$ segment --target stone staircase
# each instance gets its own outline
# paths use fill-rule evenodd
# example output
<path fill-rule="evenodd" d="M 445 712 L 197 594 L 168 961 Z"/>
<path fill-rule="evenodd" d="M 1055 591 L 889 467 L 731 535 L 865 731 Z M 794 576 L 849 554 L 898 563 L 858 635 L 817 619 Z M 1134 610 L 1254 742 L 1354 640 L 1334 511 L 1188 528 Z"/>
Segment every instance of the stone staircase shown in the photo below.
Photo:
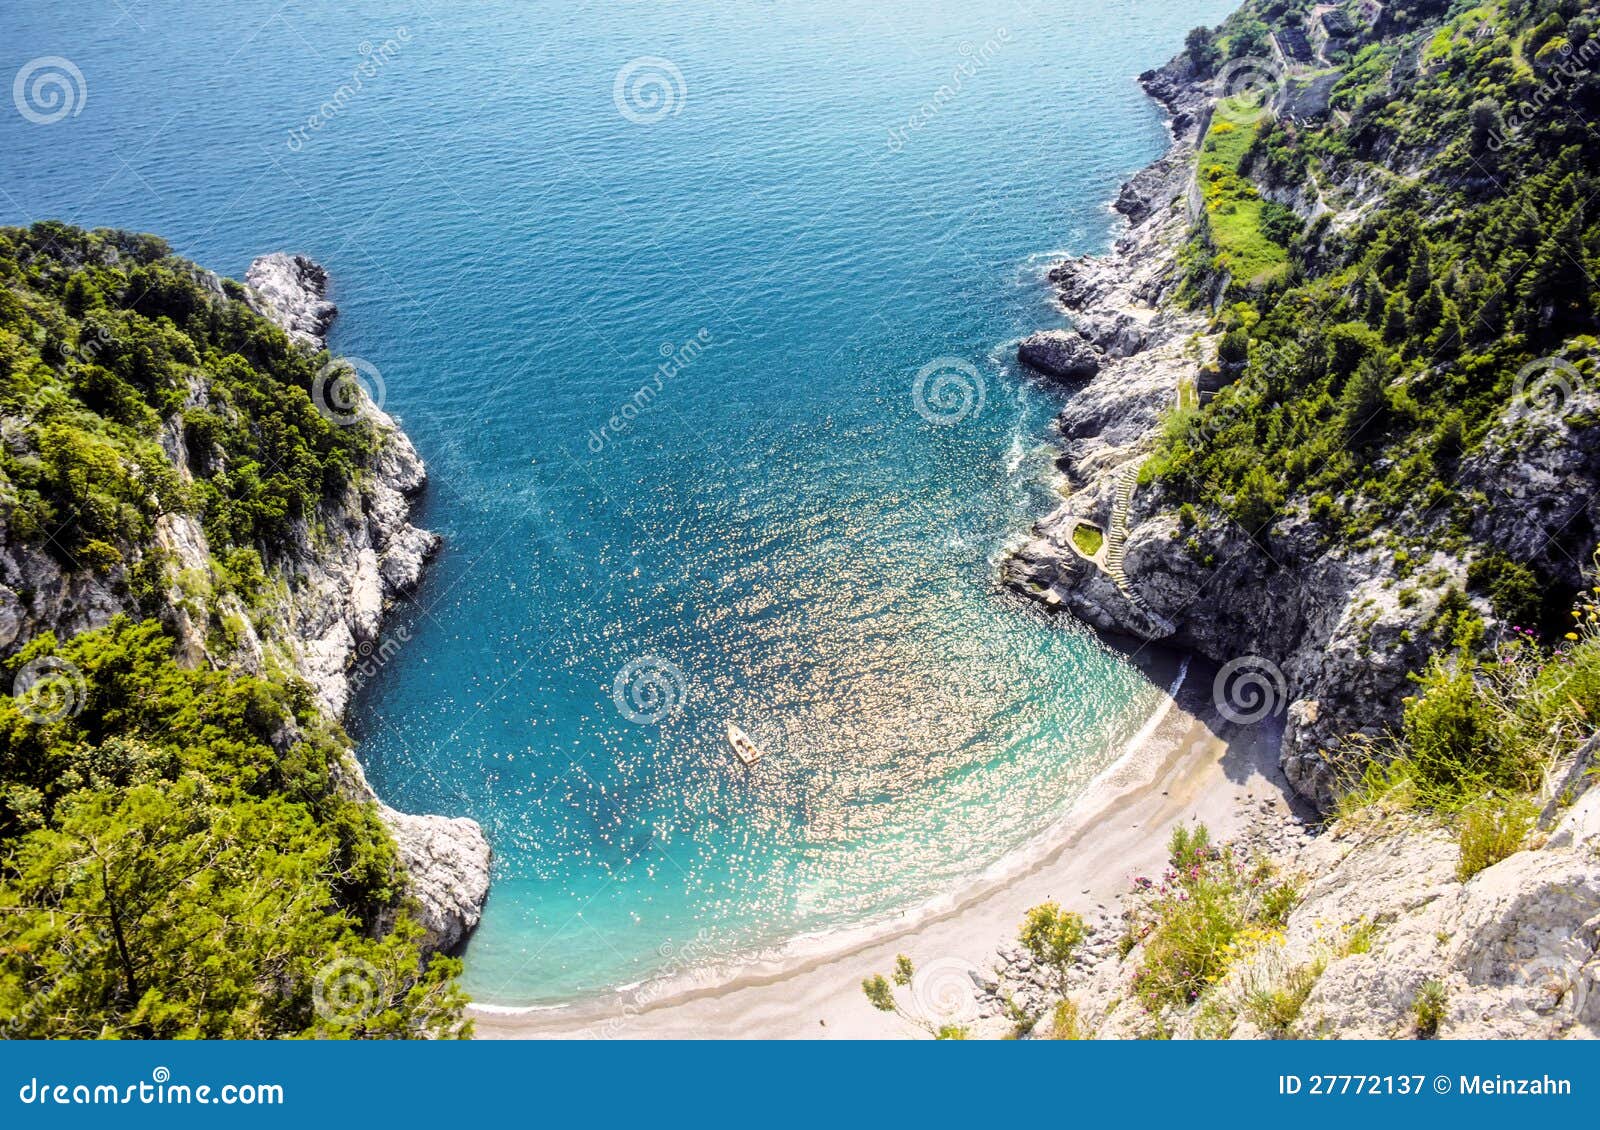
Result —
<path fill-rule="evenodd" d="M 1106 543 L 1105 568 L 1120 591 L 1137 612 L 1140 622 L 1134 625 L 1139 634 L 1153 640 L 1172 635 L 1177 630 L 1173 624 L 1153 608 L 1129 581 L 1124 570 L 1124 558 L 1128 528 L 1128 516 L 1139 473 L 1139 464 L 1134 462 L 1124 466 L 1118 474 Z"/>

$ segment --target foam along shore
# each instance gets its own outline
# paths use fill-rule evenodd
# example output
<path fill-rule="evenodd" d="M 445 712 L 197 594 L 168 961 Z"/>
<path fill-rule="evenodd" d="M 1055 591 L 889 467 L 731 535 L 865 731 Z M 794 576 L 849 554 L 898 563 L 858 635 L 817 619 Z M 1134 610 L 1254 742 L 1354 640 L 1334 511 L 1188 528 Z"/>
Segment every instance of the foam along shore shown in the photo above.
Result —
<path fill-rule="evenodd" d="M 999 945 L 1013 939 L 1026 909 L 1051 898 L 1084 914 L 1100 935 L 1116 930 L 1118 895 L 1127 890 L 1132 875 L 1161 869 L 1171 828 L 1184 821 L 1202 821 L 1223 838 L 1235 835 L 1264 803 L 1287 817 L 1290 805 L 1276 763 L 1279 733 L 1269 719 L 1254 727 L 1237 727 L 1217 715 L 1211 702 L 1211 671 L 1196 663 L 1189 676 L 1056 826 L 1025 851 L 947 899 L 870 930 L 816 938 L 784 955 L 720 970 L 720 980 L 692 978 L 635 987 L 608 1000 L 555 1008 L 516 1010 L 474 1006 L 476 1033 L 480 1038 L 903 1038 L 922 1035 L 901 1019 L 873 1010 L 860 990 L 863 977 L 889 969 L 900 952 L 910 956 L 920 969 L 951 978 L 958 993 L 992 975 Z"/>

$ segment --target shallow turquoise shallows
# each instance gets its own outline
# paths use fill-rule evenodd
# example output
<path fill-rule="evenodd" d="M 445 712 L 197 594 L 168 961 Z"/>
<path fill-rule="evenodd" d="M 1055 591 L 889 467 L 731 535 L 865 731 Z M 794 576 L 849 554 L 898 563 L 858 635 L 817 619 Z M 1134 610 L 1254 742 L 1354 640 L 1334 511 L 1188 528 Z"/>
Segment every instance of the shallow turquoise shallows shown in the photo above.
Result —
<path fill-rule="evenodd" d="M 478 818 L 498 853 L 487 914 L 467 954 L 468 988 L 488 1002 L 547 1005 L 607 992 L 707 956 L 731 958 L 900 913 L 955 890 L 1022 847 L 1057 818 L 1159 700 L 1156 681 L 1085 632 L 1029 615 L 996 587 L 996 561 L 1054 491 L 1047 428 L 1059 395 L 1023 379 L 1009 357 L 1021 333 L 1057 322 L 1042 275 L 1053 253 L 1103 248 L 1119 222 L 1104 206 L 1122 176 L 1161 152 L 1166 134 L 1132 76 L 1171 55 L 1192 23 L 1218 20 L 1234 2 L 547 3 L 121 3 L 9 6 L 0 19 L 3 79 L 39 55 L 71 59 L 88 93 L 75 116 L 40 126 L 0 106 L 0 221 L 52 218 L 156 231 L 202 263 L 237 277 L 258 252 L 297 249 L 327 265 L 342 312 L 333 344 L 370 363 L 433 474 L 420 517 L 446 544 L 413 605 L 399 609 L 350 722 L 377 791 L 398 808 Z M 768 756 L 747 772 L 727 747 L 725 722 L 741 724 Z"/>

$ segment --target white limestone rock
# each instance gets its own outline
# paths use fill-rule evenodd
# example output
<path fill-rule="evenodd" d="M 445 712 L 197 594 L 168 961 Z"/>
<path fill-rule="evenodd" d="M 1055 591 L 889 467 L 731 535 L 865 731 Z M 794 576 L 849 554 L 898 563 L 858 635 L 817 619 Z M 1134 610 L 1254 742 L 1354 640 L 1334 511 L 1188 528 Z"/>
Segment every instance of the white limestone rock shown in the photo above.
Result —
<path fill-rule="evenodd" d="M 327 332 L 337 312 L 336 306 L 326 299 L 327 275 L 323 268 L 305 256 L 278 252 L 255 259 L 247 270 L 244 281 L 259 295 L 258 311 L 279 325 L 298 344 L 316 353 L 325 348 Z"/>
<path fill-rule="evenodd" d="M 298 532 L 283 568 L 291 584 L 281 613 L 292 638 L 295 664 L 330 714 L 341 717 L 350 702 L 352 665 L 377 648 L 385 613 L 394 600 L 415 588 L 439 537 L 409 523 L 411 500 L 426 484 L 426 468 L 410 440 L 363 388 L 360 413 L 375 426 L 381 439 L 369 482 L 324 505 L 318 516 L 320 533 L 305 525 Z M 455 950 L 478 922 L 489 885 L 490 847 L 480 827 L 471 819 L 401 813 L 377 800 L 351 753 L 351 784 L 357 795 L 373 799 L 393 837 L 432 950 Z M 246 275 L 264 312 L 305 348 L 321 352 L 337 308 L 325 300 L 327 274 L 306 257 L 278 254 L 257 258 Z"/>

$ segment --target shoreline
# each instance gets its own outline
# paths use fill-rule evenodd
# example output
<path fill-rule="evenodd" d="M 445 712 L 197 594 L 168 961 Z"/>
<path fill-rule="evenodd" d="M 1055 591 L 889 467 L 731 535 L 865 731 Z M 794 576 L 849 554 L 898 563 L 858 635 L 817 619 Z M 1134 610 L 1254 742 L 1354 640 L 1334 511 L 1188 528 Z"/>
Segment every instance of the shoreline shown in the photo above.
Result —
<path fill-rule="evenodd" d="M 985 976 L 997 965 L 997 948 L 1013 937 L 1027 908 L 1052 898 L 1106 930 L 1116 922 L 1116 902 L 1135 873 L 1160 870 L 1172 826 L 1198 819 L 1224 840 L 1244 830 L 1247 812 L 1265 802 L 1287 818 L 1292 806 L 1276 762 L 1277 726 L 1236 727 L 1217 715 L 1210 699 L 1211 670 L 1194 658 L 1188 680 L 1165 700 L 1059 821 L 1032 844 L 990 868 L 940 907 L 926 903 L 916 920 L 836 935 L 825 950 L 758 959 L 705 971 L 712 979 L 647 982 L 638 995 L 552 1006 L 470 1006 L 478 1038 L 905 1038 L 923 1035 L 902 1020 L 873 1010 L 859 989 L 862 977 L 890 968 L 897 953 L 907 953 L 921 969 L 948 966 Z"/>
<path fill-rule="evenodd" d="M 1242 804 L 1262 792 L 1288 815 L 1292 801 L 1277 766 L 1278 726 L 1243 732 L 1218 716 L 1210 699 L 1211 677 L 1201 657 L 1162 648 L 1178 672 L 1154 711 L 1085 787 L 1066 814 L 952 892 L 907 909 L 895 919 L 873 921 L 839 931 L 798 936 L 778 951 L 741 960 L 697 938 L 670 956 L 680 966 L 638 985 L 618 988 L 611 997 L 540 1006 L 469 1005 L 479 1038 L 647 1037 L 886 1038 L 920 1034 L 898 1018 L 873 1011 L 860 992 L 860 978 L 891 967 L 898 952 L 906 952 L 918 966 L 958 964 L 967 978 L 989 976 L 1000 945 L 1013 938 L 1027 908 L 1052 898 L 1107 928 L 1112 906 L 1136 871 L 1160 871 L 1170 828 L 1182 819 L 1201 820 L 1224 840 L 1243 827 Z M 1180 105 L 1188 90 L 1158 87 L 1145 74 L 1139 79 L 1148 96 L 1166 112 L 1169 144 L 1153 162 L 1133 174 L 1108 206 L 1131 221 L 1106 254 L 1114 259 L 1141 222 L 1123 206 L 1131 185 L 1170 164 L 1185 147 Z M 1192 663 L 1202 668 L 1205 694 L 1184 681 Z M 1138 816 L 1113 831 L 1110 820 Z M 1069 860 L 1062 857 L 1078 846 L 1085 851 Z"/>
<path fill-rule="evenodd" d="M 584 1014 L 613 1010 L 619 1002 L 626 1009 L 678 1000 L 737 981 L 747 969 L 793 970 L 869 946 L 888 937 L 904 935 L 921 924 L 942 917 L 1034 869 L 1040 861 L 1053 854 L 1080 807 L 1132 760 L 1177 707 L 1175 696 L 1184 688 L 1192 658 L 1186 655 L 1159 656 L 1147 666 L 1166 671 L 1168 658 L 1176 660 L 1176 673 L 1151 710 L 1126 737 L 1111 745 L 1111 756 L 1097 769 L 1062 813 L 1028 839 L 950 889 L 912 905 L 833 928 L 817 927 L 786 937 L 781 942 L 738 953 L 725 951 L 697 936 L 661 956 L 669 958 L 665 971 L 633 982 L 598 990 L 568 1001 L 526 1004 L 507 1004 L 473 1001 L 472 1010 L 485 1015 L 516 1016 L 541 1013 Z M 1153 672 L 1140 665 L 1147 677 Z"/>

